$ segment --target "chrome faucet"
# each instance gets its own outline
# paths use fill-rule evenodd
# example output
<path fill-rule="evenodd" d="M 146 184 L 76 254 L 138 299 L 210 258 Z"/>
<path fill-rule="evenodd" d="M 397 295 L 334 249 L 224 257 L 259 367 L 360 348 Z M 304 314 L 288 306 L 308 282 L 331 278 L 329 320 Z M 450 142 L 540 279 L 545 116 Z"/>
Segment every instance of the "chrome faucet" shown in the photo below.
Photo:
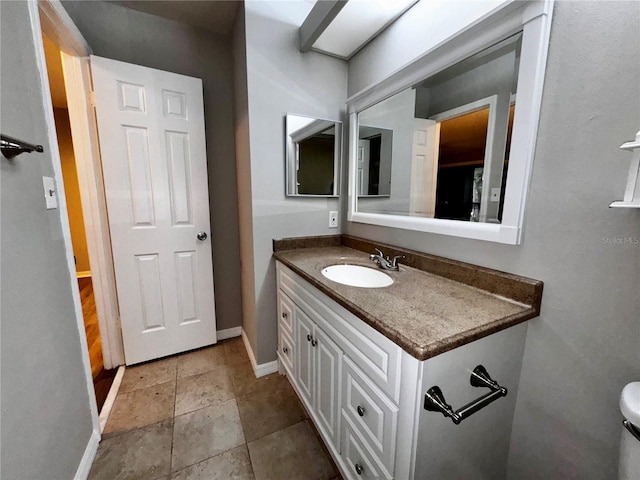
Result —
<path fill-rule="evenodd" d="M 370 260 L 374 261 L 382 269 L 386 270 L 399 271 L 398 259 L 403 258 L 407 258 L 403 255 L 399 256 L 394 256 L 392 260 L 389 256 L 385 257 L 383 253 L 379 248 L 375 248 L 377 254 L 375 253 L 370 255 Z"/>

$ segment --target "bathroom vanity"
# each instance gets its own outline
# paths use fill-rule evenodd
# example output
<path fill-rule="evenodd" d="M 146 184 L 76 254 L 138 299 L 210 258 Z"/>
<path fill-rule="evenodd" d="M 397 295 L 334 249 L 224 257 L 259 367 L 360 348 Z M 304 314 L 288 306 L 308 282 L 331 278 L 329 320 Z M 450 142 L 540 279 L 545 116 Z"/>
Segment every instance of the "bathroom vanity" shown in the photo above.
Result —
<path fill-rule="evenodd" d="M 538 316 L 543 282 L 343 235 L 274 241 L 278 294 L 278 356 L 281 373 L 286 374 L 317 427 L 345 479 L 505 478 L 507 455 L 526 332 L 525 320 Z M 322 270 L 331 265 L 354 265 L 378 268 L 368 257 L 377 246 L 388 256 L 402 256 L 399 271 L 384 271 L 394 282 L 384 288 L 360 288 L 335 282 L 322 275 Z M 471 373 L 481 364 L 491 377 L 480 380 Z"/>

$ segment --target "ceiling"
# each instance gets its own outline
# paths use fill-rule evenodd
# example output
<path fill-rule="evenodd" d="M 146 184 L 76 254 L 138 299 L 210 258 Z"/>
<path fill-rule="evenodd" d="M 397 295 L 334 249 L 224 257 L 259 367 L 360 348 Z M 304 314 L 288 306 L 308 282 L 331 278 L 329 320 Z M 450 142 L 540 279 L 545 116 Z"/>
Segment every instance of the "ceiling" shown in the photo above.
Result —
<path fill-rule="evenodd" d="M 165 0 L 161 1 L 135 0 L 112 0 L 108 2 L 135 10 L 183 23 L 202 28 L 214 33 L 227 36 L 231 34 L 238 8 L 241 4 L 241 0 L 217 0 L 213 1 L 195 0 Z"/>

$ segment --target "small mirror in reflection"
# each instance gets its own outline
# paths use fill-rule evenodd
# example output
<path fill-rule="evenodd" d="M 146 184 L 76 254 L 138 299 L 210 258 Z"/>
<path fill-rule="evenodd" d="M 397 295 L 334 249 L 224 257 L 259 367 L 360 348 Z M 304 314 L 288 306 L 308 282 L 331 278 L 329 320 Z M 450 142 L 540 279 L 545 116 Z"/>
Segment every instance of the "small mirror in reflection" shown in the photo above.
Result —
<path fill-rule="evenodd" d="M 338 179 L 340 159 L 341 139 L 341 122 L 297 115 L 287 114 L 286 119 L 286 142 L 287 184 L 286 195 L 291 196 L 336 196 L 338 192 Z"/>

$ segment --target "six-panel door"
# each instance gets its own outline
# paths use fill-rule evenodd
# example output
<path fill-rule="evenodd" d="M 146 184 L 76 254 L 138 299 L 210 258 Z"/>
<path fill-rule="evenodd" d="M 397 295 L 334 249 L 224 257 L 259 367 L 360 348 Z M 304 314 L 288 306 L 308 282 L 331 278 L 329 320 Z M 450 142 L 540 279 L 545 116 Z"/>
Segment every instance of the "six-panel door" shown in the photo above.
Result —
<path fill-rule="evenodd" d="M 216 343 L 212 258 L 210 229 L 202 83 L 199 79 L 93 56 L 91 60 L 103 173 L 126 363 L 133 364 Z"/>

